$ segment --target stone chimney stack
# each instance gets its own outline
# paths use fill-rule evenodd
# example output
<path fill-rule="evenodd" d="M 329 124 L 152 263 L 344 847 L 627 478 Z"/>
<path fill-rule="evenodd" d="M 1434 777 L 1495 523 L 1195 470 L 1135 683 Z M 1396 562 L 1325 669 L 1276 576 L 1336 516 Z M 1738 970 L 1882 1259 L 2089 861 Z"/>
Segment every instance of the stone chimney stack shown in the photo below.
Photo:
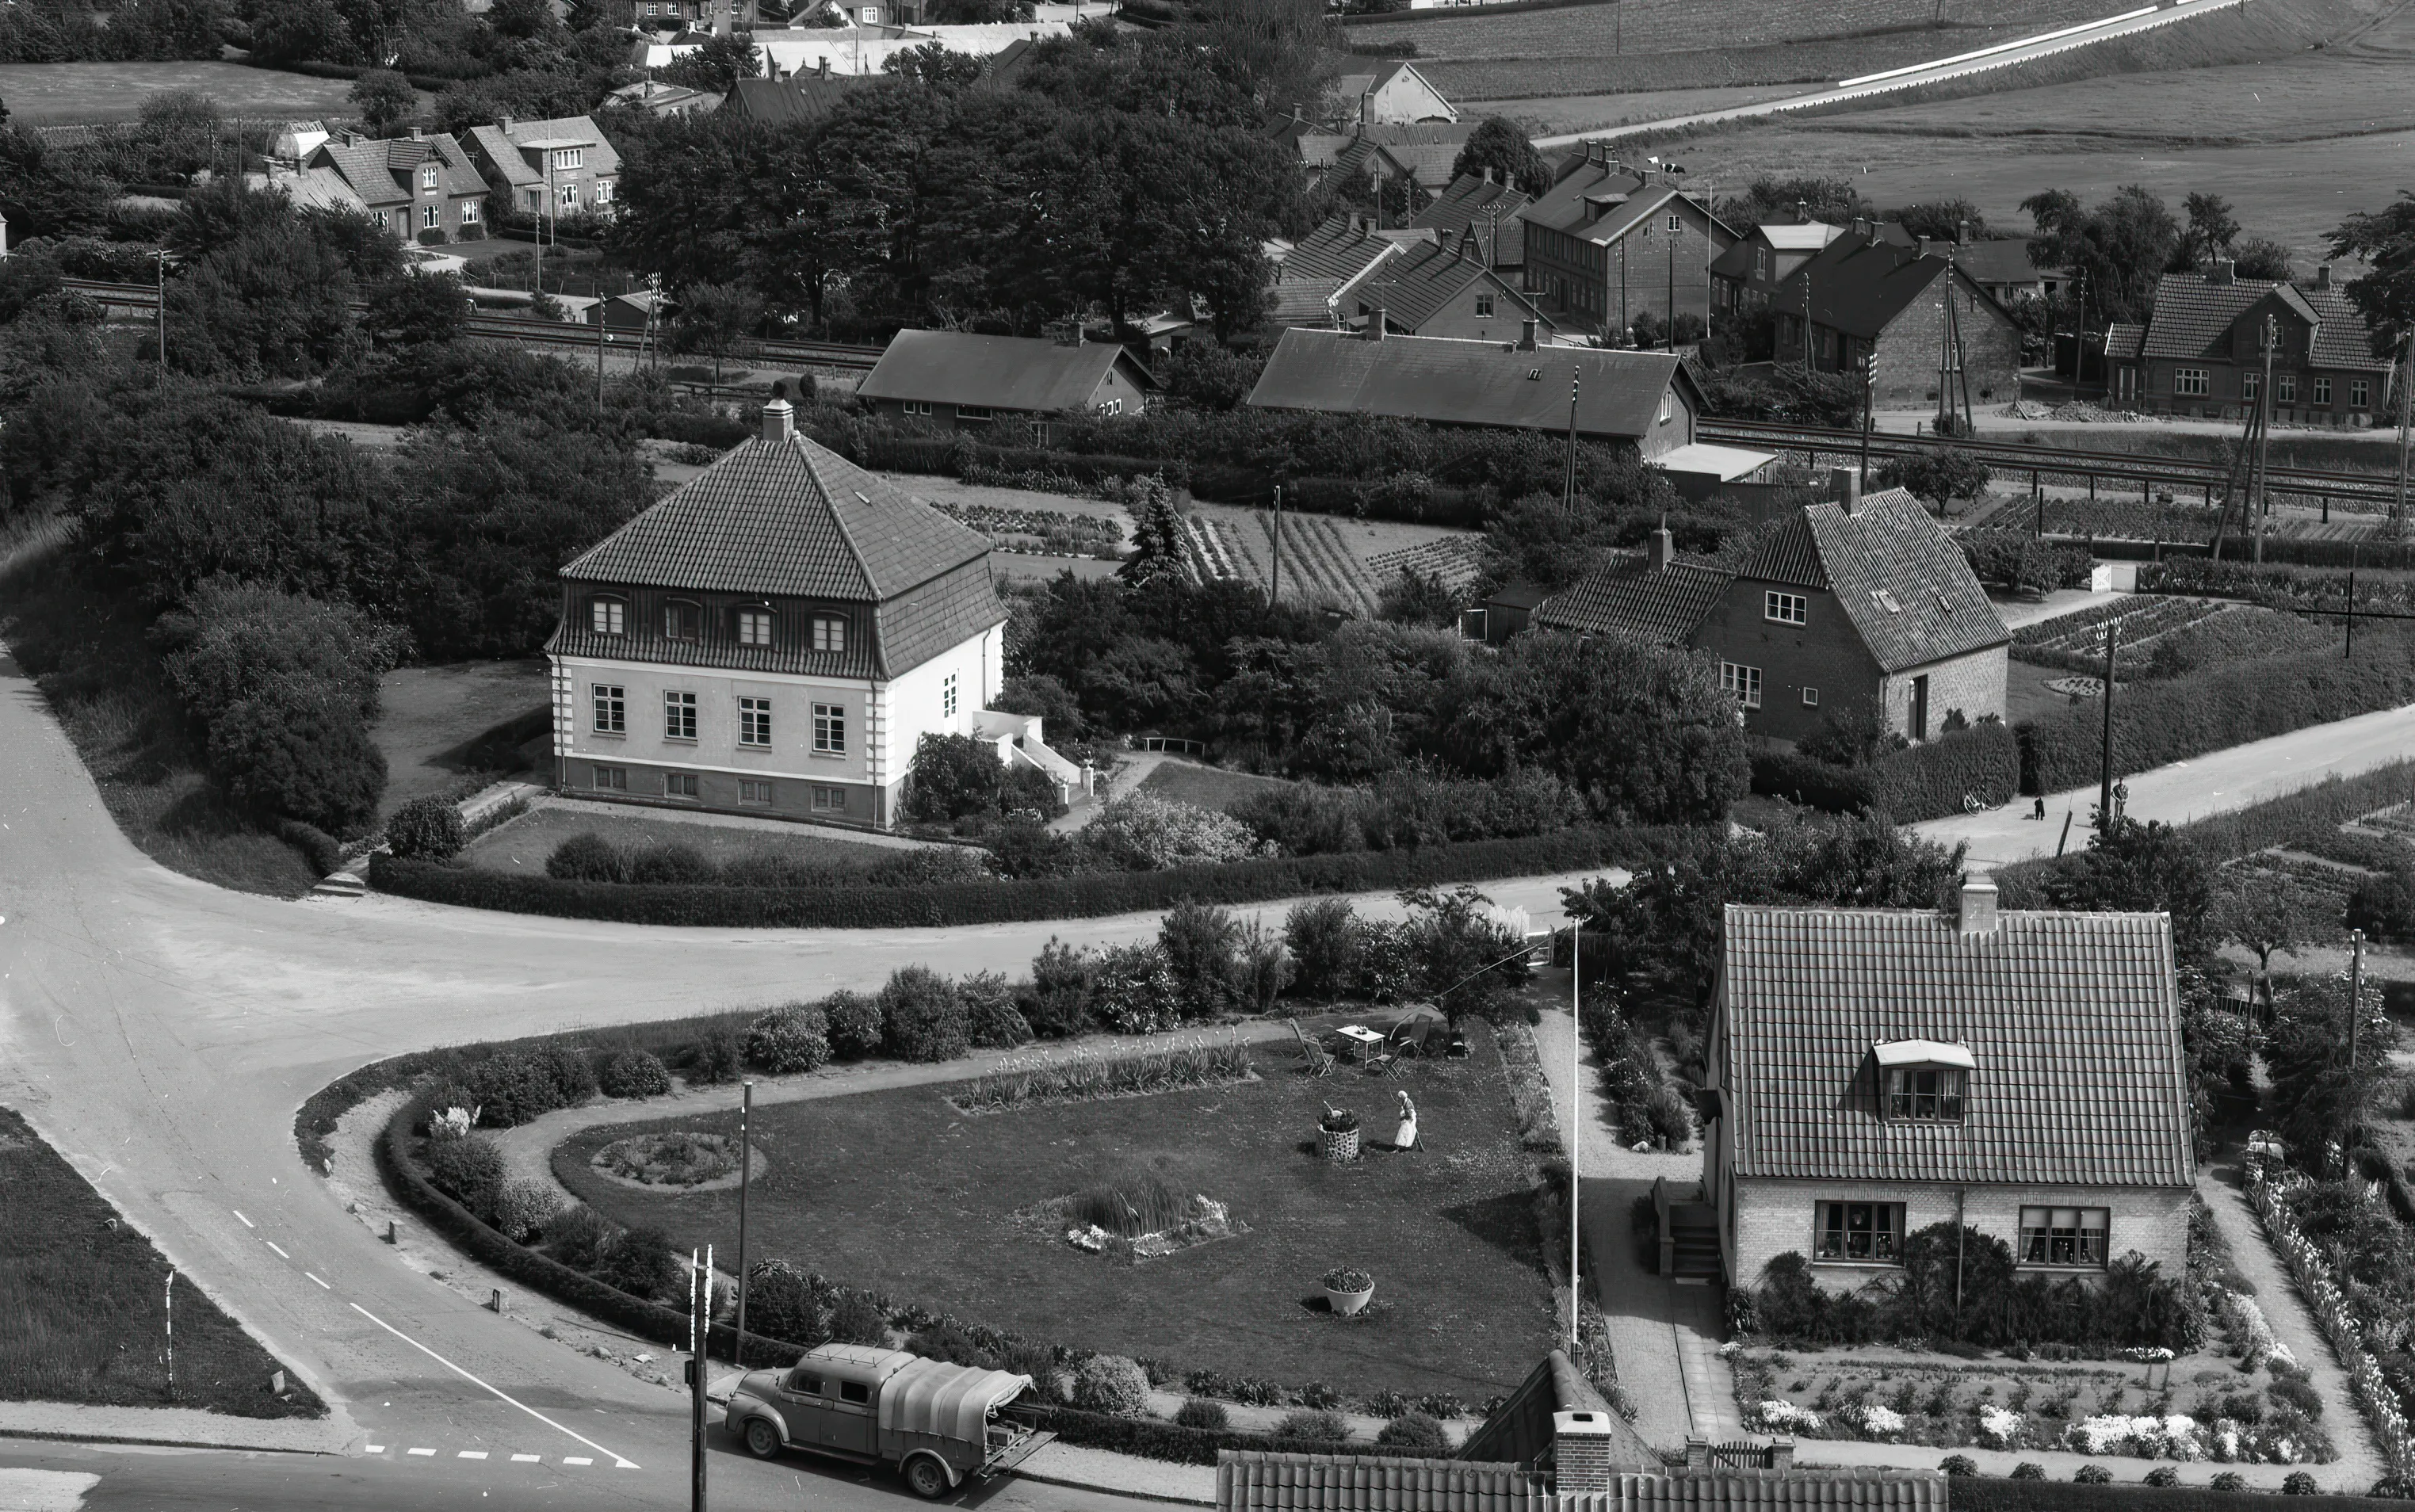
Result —
<path fill-rule="evenodd" d="M 2209 283 L 2219 286 L 2231 285 L 2235 280 L 2235 259 L 2222 258 L 2214 261 L 2208 277 Z"/>
<path fill-rule="evenodd" d="M 1380 341 L 1385 338 L 1387 316 L 1386 308 L 1376 306 L 1371 310 L 1362 333 L 1364 340 Z"/>
<path fill-rule="evenodd" d="M 1861 479 L 1858 472 L 1852 469 L 1835 469 L 1837 498 L 1845 514 L 1852 515 L 1857 511 L 1860 501 Z"/>
<path fill-rule="evenodd" d="M 772 444 L 782 444 L 791 438 L 794 431 L 794 409 L 786 397 L 788 384 L 784 381 L 774 384 L 772 397 L 762 411 L 762 441 Z"/>
<path fill-rule="evenodd" d="M 2327 290 L 2332 287 L 2332 268 L 2331 262 L 2318 263 L 2315 271 L 2315 287 L 2319 290 Z"/>
<path fill-rule="evenodd" d="M 1999 927 L 1999 890 L 1991 876 L 1985 874 L 1971 874 L 1961 884 L 1958 900 L 1958 932 L 1963 935 L 1993 935 Z"/>
<path fill-rule="evenodd" d="M 1665 524 L 1665 516 L 1660 524 L 1652 533 L 1648 547 L 1648 566 L 1655 572 L 1665 569 L 1672 563 L 1674 554 L 1673 534 Z"/>
<path fill-rule="evenodd" d="M 514 127 L 514 117 L 510 115 L 502 115 L 498 121 L 498 129 L 507 137 Z"/>
<path fill-rule="evenodd" d="M 1522 334 L 1519 343 L 1519 350 L 1529 352 L 1537 350 L 1537 335 L 1538 323 L 1536 320 L 1530 318 L 1522 322 Z"/>
<path fill-rule="evenodd" d="M 1612 1487 L 1612 1433 L 1606 1414 L 1589 1411 L 1563 1412 L 1553 1414 L 1555 1476 L 1554 1492 L 1560 1497 L 1607 1494 Z"/>

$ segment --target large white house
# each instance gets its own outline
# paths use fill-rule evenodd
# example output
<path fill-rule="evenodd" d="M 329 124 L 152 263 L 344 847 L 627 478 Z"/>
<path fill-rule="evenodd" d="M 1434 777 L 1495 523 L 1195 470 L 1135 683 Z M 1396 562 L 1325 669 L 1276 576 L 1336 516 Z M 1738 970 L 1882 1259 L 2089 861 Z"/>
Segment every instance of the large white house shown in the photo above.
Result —
<path fill-rule="evenodd" d="M 763 431 L 562 568 L 562 622 L 549 643 L 558 785 L 583 797 L 891 828 L 918 741 L 925 733 L 978 735 L 996 741 L 1002 758 L 1054 770 L 1065 764 L 1041 742 L 1038 720 L 985 711 L 1002 679 L 1004 611 L 992 584 L 988 540 L 793 431 L 793 408 L 778 397 L 764 410 Z"/>

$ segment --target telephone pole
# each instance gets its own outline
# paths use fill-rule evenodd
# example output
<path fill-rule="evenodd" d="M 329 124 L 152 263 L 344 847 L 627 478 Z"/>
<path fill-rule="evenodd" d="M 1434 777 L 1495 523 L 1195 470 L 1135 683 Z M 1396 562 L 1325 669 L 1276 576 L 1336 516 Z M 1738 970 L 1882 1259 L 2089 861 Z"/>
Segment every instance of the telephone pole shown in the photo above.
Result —
<path fill-rule="evenodd" d="M 751 1171 L 751 1109 L 754 1082 L 746 1079 L 742 1084 L 739 1152 L 741 1177 L 738 1215 L 738 1240 L 735 1354 L 737 1366 L 742 1372 L 745 1369 L 746 1320 L 749 1279 L 747 1266 L 748 1238 L 748 1198 Z"/>
<path fill-rule="evenodd" d="M 2269 507 L 2268 485 L 2269 423 L 2274 352 L 2280 338 L 2276 317 L 2266 316 L 2262 329 L 2264 366 L 2257 395 L 2256 412 L 2258 437 L 2254 469 L 2254 505 L 2256 509 L 2254 561 L 2261 564 Z"/>
<path fill-rule="evenodd" d="M 2107 636 L 2102 692 L 2104 702 L 2103 713 L 2098 827 L 2100 835 L 2110 836 L 2113 825 L 2114 756 L 2113 752 L 2115 681 L 2119 618 L 2107 621 Z"/>
<path fill-rule="evenodd" d="M 1275 606 L 1279 596 L 1282 556 L 1281 511 L 1283 488 L 1280 483 L 1273 487 L 1272 539 L 1272 568 L 1268 595 L 1268 608 L 1271 612 Z"/>
<path fill-rule="evenodd" d="M 691 1345 L 691 1512 L 707 1512 L 707 1382 L 712 1298 L 712 1250 L 709 1245 L 700 1258 L 692 1250 L 690 1300 Z"/>
<path fill-rule="evenodd" d="M 1566 475 L 1564 489 L 1564 508 L 1570 516 L 1574 516 L 1577 481 L 1577 457 L 1576 454 L 1578 402 L 1581 386 L 1581 369 L 1572 367 L 1571 394 L 1567 442 Z"/>

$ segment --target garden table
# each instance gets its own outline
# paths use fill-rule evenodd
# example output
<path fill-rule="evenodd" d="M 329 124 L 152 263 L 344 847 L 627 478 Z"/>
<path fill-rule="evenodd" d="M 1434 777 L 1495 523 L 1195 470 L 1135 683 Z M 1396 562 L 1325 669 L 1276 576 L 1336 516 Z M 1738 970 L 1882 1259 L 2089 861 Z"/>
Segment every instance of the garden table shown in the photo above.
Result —
<path fill-rule="evenodd" d="M 1375 1048 L 1385 1043 L 1387 1036 L 1365 1025 L 1343 1025 L 1338 1032 L 1350 1042 L 1357 1060 L 1363 1064 L 1367 1062 Z"/>

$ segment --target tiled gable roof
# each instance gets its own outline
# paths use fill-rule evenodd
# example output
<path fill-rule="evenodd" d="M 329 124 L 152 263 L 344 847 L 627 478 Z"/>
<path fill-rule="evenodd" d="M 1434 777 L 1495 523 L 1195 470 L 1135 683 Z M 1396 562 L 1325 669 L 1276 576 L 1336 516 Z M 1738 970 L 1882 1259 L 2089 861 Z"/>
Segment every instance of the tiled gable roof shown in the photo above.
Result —
<path fill-rule="evenodd" d="M 1372 264 L 1398 252 L 1401 243 L 1413 238 L 1405 234 L 1384 235 L 1367 228 L 1363 221 L 1343 216 L 1332 216 L 1297 243 L 1282 262 L 1285 277 L 1328 277 L 1345 281 L 1362 277 Z"/>
<path fill-rule="evenodd" d="M 1673 384 L 1692 385 L 1677 358 L 1665 352 L 1555 347 L 1532 352 L 1497 342 L 1402 336 L 1372 341 L 1355 335 L 1294 328 L 1282 333 L 1247 402 L 1253 407 L 1417 418 L 1435 423 L 1492 426 L 1566 432 L 1569 423 L 1569 379 L 1572 372 L 1582 374 L 1575 427 L 1581 435 L 1639 440 L 1657 423 L 1662 399 Z"/>
<path fill-rule="evenodd" d="M 1531 202 L 1529 197 L 1508 185 L 1476 174 L 1462 174 L 1454 179 L 1435 201 L 1412 216 L 1409 226 L 1456 233 L 1475 232 L 1480 245 L 1490 250 L 1492 263 L 1503 267 L 1521 267 L 1523 262 L 1523 212 Z"/>
<path fill-rule="evenodd" d="M 742 118 L 772 123 L 813 123 L 825 118 L 848 93 L 878 83 L 879 77 L 834 73 L 824 75 L 806 71 L 783 80 L 751 78 L 736 80 L 736 89 L 728 101 L 729 110 Z"/>
<path fill-rule="evenodd" d="M 1271 288 L 1271 299 L 1267 322 L 1277 328 L 1300 327 L 1333 329 L 1337 326 L 1337 299 L 1344 281 L 1335 277 L 1309 276 L 1291 277 L 1287 269 L 1278 267 Z"/>
<path fill-rule="evenodd" d="M 1774 309 L 1791 314 L 1803 314 L 1808 282 L 1810 320 L 1861 340 L 1874 340 L 1916 300 L 1928 294 L 1950 264 L 1942 250 L 1923 256 L 1915 247 L 1899 246 L 1886 238 L 1848 233 L 1837 239 L 1788 277 L 1772 296 Z M 1967 275 L 1957 276 L 1976 305 L 2002 314 L 2001 308 Z"/>
<path fill-rule="evenodd" d="M 562 569 L 562 577 L 578 581 L 870 603 L 892 601 L 968 563 L 986 561 L 988 540 L 800 434 L 783 441 L 749 440 Z"/>
<path fill-rule="evenodd" d="M 2306 287 L 2258 279 L 2215 280 L 2198 272 L 2167 274 L 2157 286 L 2154 304 L 2139 351 L 2144 357 L 2231 361 L 2230 334 L 2238 321 L 2269 297 L 2276 297 L 2300 320 L 2317 327 L 2311 366 L 2386 373 L 2392 364 L 2372 354 L 2366 321 L 2337 287 Z"/>
<path fill-rule="evenodd" d="M 1832 591 L 1875 661 L 1890 674 L 2009 642 L 2009 635 L 1958 546 L 1908 491 L 1898 487 L 1867 496 L 1850 516 L 1836 502 L 1810 503 L 1764 535 L 1739 578 Z"/>
<path fill-rule="evenodd" d="M 1384 307 L 1388 324 L 1414 334 L 1472 285 L 1488 282 L 1495 290 L 1497 317 L 1506 322 L 1532 318 L 1546 331 L 1552 325 L 1511 285 L 1473 255 L 1430 242 L 1404 247 L 1402 255 L 1384 262 L 1348 290 L 1352 303 Z"/>
<path fill-rule="evenodd" d="M 909 329 L 899 331 L 857 390 L 858 397 L 908 399 L 1043 413 L 1086 410 L 1109 370 L 1121 363 L 1136 386 L 1152 387 L 1155 380 L 1116 342 L 1060 343 L 1048 339 Z"/>
<path fill-rule="evenodd" d="M 1656 572 L 1642 552 L 1619 552 L 1605 565 L 1577 584 L 1554 595 L 1536 609 L 1531 620 L 1536 626 L 1582 634 L 1622 635 L 1658 645 L 1683 646 L 1733 581 L 1732 573 L 1677 561 Z"/>
<path fill-rule="evenodd" d="M 1320 184 L 1338 184 L 1363 171 L 1373 171 L 1381 177 L 1408 178 L 1427 187 L 1446 183 L 1462 145 L 1457 142 L 1384 142 L 1367 135 L 1336 149 L 1331 160 L 1319 176 Z"/>
<path fill-rule="evenodd" d="M 1726 909 L 1720 972 L 1725 1085 L 1737 1176 L 2113 1186 L 2187 1186 L 2195 1176 L 2168 915 L 2002 912 L 1993 933 L 1962 935 L 1955 920 L 1935 912 L 1730 905 Z M 1959 1125 L 1881 1120 L 1872 1044 L 1909 1038 L 1964 1045 L 1975 1061 Z"/>
<path fill-rule="evenodd" d="M 619 172 L 619 156 L 589 115 L 536 120 L 514 120 L 507 131 L 499 122 L 472 127 L 469 133 L 480 153 L 512 187 L 542 185 L 548 177 L 542 166 L 531 163 L 518 143 L 548 140 L 574 140 L 581 143 L 586 154 L 581 171 L 592 175 L 608 176 Z"/>
<path fill-rule="evenodd" d="M 2106 339 L 2106 356 L 2111 360 L 2136 359 L 2140 355 L 2146 329 L 2143 323 L 2113 322 L 2108 325 Z"/>

